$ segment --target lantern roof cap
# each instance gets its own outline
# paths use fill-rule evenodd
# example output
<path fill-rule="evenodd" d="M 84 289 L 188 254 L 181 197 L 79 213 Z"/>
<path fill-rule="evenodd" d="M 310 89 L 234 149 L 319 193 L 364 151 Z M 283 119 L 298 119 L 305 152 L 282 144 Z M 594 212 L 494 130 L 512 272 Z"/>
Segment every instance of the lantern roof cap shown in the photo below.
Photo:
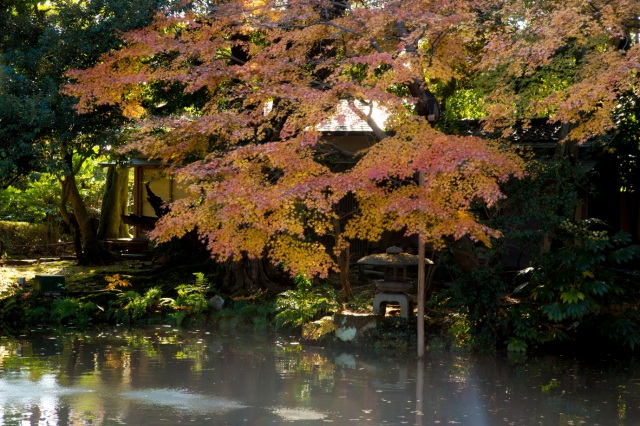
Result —
<path fill-rule="evenodd" d="M 385 253 L 374 254 L 363 257 L 356 262 L 361 265 L 386 266 L 405 266 L 418 265 L 419 260 L 417 255 L 402 252 L 401 248 L 393 246 L 387 249 Z M 425 264 L 431 265 L 434 263 L 429 259 L 425 259 Z"/>

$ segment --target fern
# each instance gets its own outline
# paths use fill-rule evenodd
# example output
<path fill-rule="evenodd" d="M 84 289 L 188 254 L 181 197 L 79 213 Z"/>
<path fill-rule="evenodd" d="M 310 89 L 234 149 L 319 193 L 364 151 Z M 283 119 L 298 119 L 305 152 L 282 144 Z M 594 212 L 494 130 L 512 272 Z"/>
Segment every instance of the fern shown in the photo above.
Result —
<path fill-rule="evenodd" d="M 80 309 L 79 303 L 77 299 L 69 298 L 63 298 L 61 299 L 57 299 L 52 303 L 51 314 L 52 318 L 55 322 L 62 323 L 66 319 L 75 317 Z"/>
<path fill-rule="evenodd" d="M 294 282 L 297 288 L 294 290 L 289 290 L 282 293 L 278 296 L 276 303 L 276 328 L 285 327 L 290 327 L 296 329 L 302 329 L 304 325 L 324 315 L 335 313 L 339 308 L 334 290 L 330 285 L 324 285 L 313 287 L 311 281 L 303 276 L 299 275 Z"/>
<path fill-rule="evenodd" d="M 93 316 L 99 308 L 94 302 L 83 302 L 74 298 L 55 299 L 51 307 L 51 316 L 54 322 L 60 324 L 73 324 L 82 327 L 86 326 L 90 323 Z"/>

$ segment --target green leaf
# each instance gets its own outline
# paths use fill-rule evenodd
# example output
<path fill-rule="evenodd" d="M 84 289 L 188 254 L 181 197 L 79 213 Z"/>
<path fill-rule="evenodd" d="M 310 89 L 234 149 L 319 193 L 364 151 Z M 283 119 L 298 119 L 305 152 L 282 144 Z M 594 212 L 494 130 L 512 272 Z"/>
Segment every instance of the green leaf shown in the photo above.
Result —
<path fill-rule="evenodd" d="M 575 288 L 571 288 L 561 293 L 560 298 L 564 303 L 571 304 L 575 304 L 585 299 L 585 294 Z"/>
<path fill-rule="evenodd" d="M 515 337 L 510 337 L 507 342 L 507 349 L 509 352 L 524 353 L 526 352 L 528 347 L 527 343 L 523 340 Z"/>
<path fill-rule="evenodd" d="M 640 253 L 640 246 L 627 246 L 629 247 L 624 247 L 617 250 L 611 251 L 609 255 L 609 259 L 613 262 L 618 264 L 627 262 L 637 257 Z"/>
<path fill-rule="evenodd" d="M 566 317 L 566 313 L 562 306 L 559 302 L 554 302 L 554 303 L 547 305 L 542 308 L 543 312 L 551 321 L 558 322 L 562 321 Z"/>
<path fill-rule="evenodd" d="M 572 318 L 581 318 L 588 312 L 590 304 L 587 302 L 583 302 L 581 303 L 569 305 L 566 309 L 566 316 Z"/>
<path fill-rule="evenodd" d="M 602 281 L 590 281 L 583 286 L 583 289 L 588 293 L 592 295 L 602 296 L 609 291 L 611 287 L 609 283 Z"/>
<path fill-rule="evenodd" d="M 574 251 L 569 249 L 562 249 L 557 253 L 557 257 L 561 264 L 565 265 L 569 265 L 576 261 L 576 255 Z"/>

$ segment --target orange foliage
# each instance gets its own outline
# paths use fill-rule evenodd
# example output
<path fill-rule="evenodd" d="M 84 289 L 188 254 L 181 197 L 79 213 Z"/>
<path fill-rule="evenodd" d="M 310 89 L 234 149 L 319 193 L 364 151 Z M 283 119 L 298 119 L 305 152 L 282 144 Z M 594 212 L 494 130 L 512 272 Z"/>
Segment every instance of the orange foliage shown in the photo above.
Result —
<path fill-rule="evenodd" d="M 120 277 L 118 273 L 114 275 L 105 277 L 105 279 L 108 283 L 107 287 L 106 285 L 106 290 L 115 290 L 119 288 L 122 288 L 131 287 L 131 283 L 126 279 Z"/>

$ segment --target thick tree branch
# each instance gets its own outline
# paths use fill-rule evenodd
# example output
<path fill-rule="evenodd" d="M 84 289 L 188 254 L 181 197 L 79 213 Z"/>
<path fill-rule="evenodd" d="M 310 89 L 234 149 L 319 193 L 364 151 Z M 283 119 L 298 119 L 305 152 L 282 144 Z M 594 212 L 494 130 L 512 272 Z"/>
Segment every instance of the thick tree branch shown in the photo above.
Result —
<path fill-rule="evenodd" d="M 240 65 L 245 65 L 246 63 L 247 62 L 238 58 L 233 55 L 227 54 L 222 54 L 222 53 L 218 55 L 222 58 L 227 59 Z"/>
<path fill-rule="evenodd" d="M 333 151 L 337 152 L 341 155 L 350 158 L 354 158 L 356 155 L 356 153 L 349 151 L 338 146 L 332 143 L 325 140 L 321 140 L 320 143 L 323 146 L 329 147 Z"/>
<path fill-rule="evenodd" d="M 316 24 L 325 24 L 336 28 L 340 30 L 357 36 L 361 38 L 365 38 L 365 35 L 356 31 L 339 25 L 331 21 L 325 22 L 320 22 Z M 371 36 L 368 40 L 373 48 L 380 53 L 383 53 L 383 49 Z"/>
<path fill-rule="evenodd" d="M 412 81 L 408 85 L 411 95 L 418 99 L 418 103 L 416 105 L 416 112 L 420 115 L 426 117 L 429 122 L 434 123 L 439 119 L 439 109 L 434 95 L 424 87 L 424 78 L 413 77 Z M 408 39 L 409 34 L 404 23 L 405 22 L 397 21 L 395 27 L 396 31 L 402 39 Z M 406 51 L 414 55 L 418 55 L 417 46 L 413 43 L 408 43 L 405 48 Z"/>

